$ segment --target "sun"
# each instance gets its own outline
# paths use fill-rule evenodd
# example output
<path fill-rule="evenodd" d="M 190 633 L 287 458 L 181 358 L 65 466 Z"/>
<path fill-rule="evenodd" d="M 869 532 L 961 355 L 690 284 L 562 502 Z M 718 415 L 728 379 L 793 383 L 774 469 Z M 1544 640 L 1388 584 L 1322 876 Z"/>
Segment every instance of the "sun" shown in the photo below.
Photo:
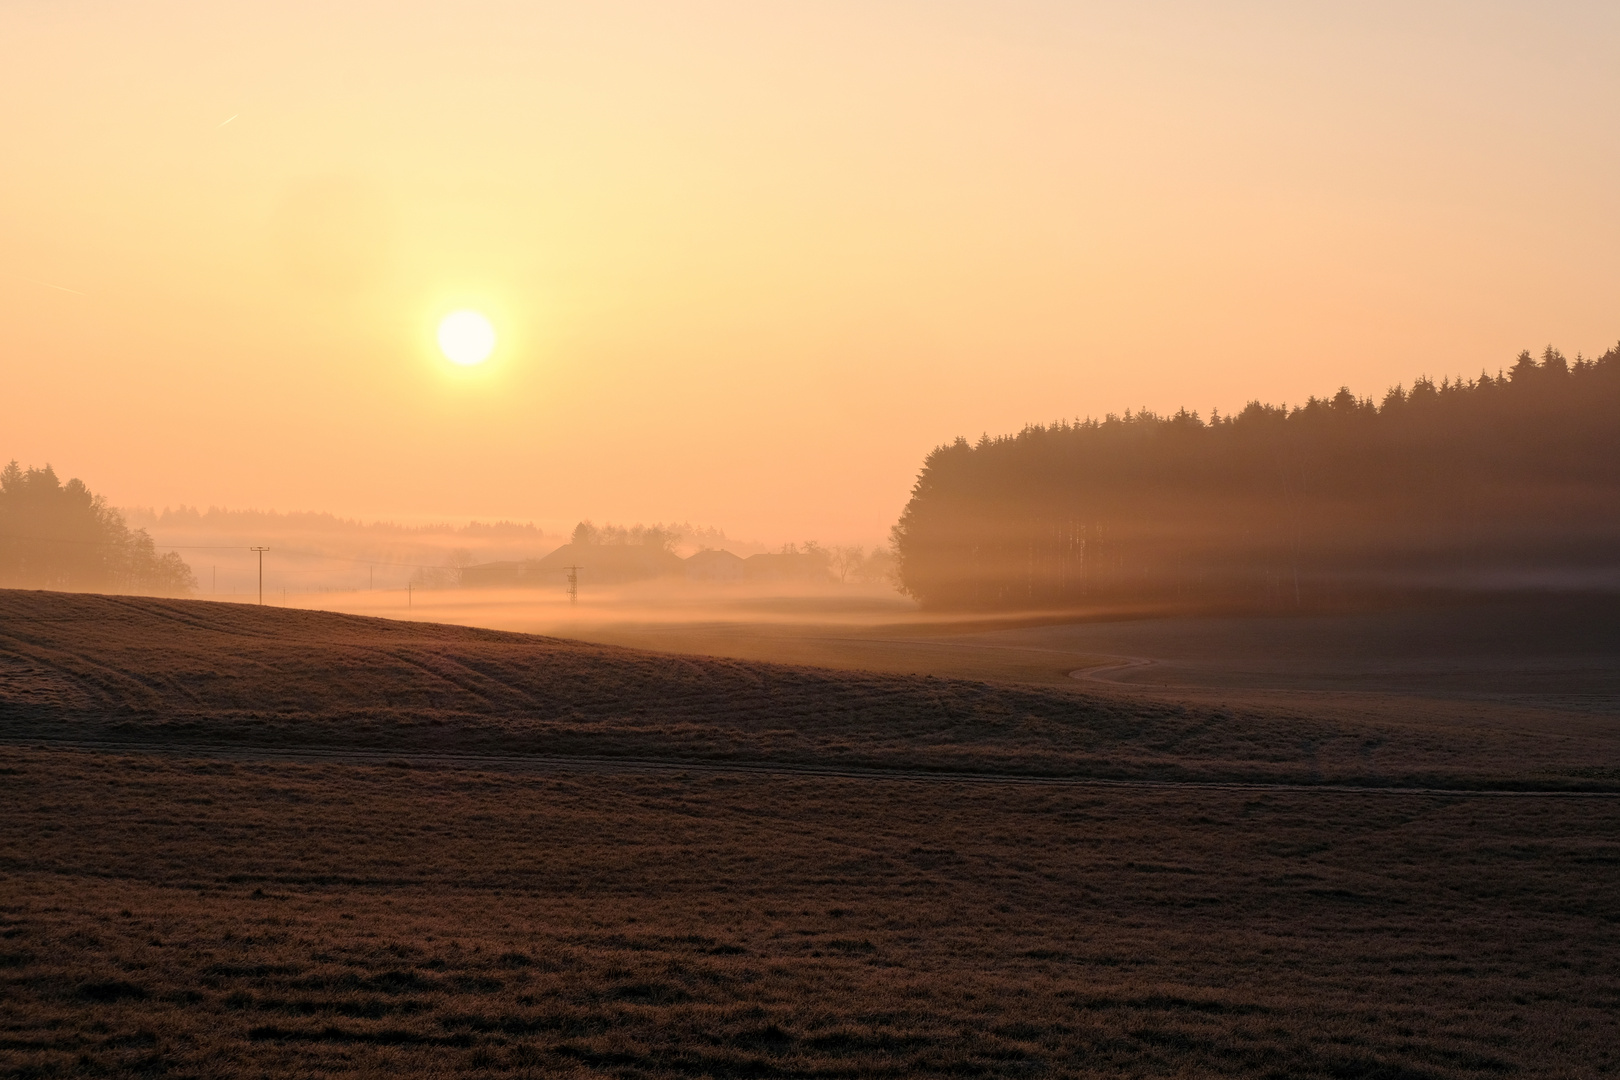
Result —
<path fill-rule="evenodd" d="M 470 366 L 480 364 L 489 357 L 496 343 L 496 335 L 493 325 L 483 314 L 470 310 L 458 310 L 447 315 L 439 322 L 437 337 L 440 348 L 446 358 L 457 365 Z"/>

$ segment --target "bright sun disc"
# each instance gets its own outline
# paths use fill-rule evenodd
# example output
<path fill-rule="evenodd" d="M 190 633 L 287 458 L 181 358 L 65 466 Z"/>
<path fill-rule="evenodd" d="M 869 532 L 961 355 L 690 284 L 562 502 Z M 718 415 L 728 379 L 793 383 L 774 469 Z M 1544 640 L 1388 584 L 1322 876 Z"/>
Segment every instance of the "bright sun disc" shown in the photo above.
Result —
<path fill-rule="evenodd" d="M 447 359 L 458 365 L 471 366 L 483 362 L 492 352 L 496 339 L 495 330 L 487 318 L 478 312 L 467 310 L 459 310 L 446 316 L 439 324 L 437 338 L 441 350 Z"/>

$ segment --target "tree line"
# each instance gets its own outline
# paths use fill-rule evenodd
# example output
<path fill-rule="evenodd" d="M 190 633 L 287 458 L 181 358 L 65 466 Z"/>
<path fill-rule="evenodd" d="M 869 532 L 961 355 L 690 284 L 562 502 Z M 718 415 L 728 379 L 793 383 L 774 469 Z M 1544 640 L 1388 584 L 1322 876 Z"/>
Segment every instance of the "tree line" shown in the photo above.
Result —
<path fill-rule="evenodd" d="M 191 570 L 175 551 L 159 555 L 150 536 L 142 529 L 129 529 L 122 516 L 77 478 L 62 483 L 50 465 L 24 470 L 13 460 L 0 473 L 0 587 L 185 595 L 197 587 Z"/>
<path fill-rule="evenodd" d="M 576 546 L 644 546 L 671 552 L 684 544 L 687 549 L 738 548 L 743 551 L 764 546 L 756 544 L 739 544 L 729 541 L 724 533 L 712 527 L 698 529 L 688 524 L 618 526 L 610 524 L 600 526 L 587 520 L 577 523 L 569 542 Z M 842 583 L 857 582 L 892 582 L 894 578 L 894 557 L 890 551 L 877 546 L 869 551 L 858 545 L 824 545 L 813 539 L 802 543 L 784 543 L 777 552 L 766 549 L 751 552 L 755 554 L 790 555 Z"/>
<path fill-rule="evenodd" d="M 1550 345 L 1538 360 L 1526 351 L 1507 372 L 1394 387 L 1378 402 L 1341 390 L 1294 408 L 1252 402 L 1235 415 L 1142 412 L 1027 427 L 1015 435 L 944 444 L 928 455 L 892 537 L 901 588 L 927 606 L 953 608 L 1044 608 L 1112 604 L 1278 609 L 1316 607 L 1389 594 L 1530 587 L 1580 588 L 1620 584 L 1620 349 L 1619 344 L 1594 361 L 1578 356 L 1573 363 Z"/>

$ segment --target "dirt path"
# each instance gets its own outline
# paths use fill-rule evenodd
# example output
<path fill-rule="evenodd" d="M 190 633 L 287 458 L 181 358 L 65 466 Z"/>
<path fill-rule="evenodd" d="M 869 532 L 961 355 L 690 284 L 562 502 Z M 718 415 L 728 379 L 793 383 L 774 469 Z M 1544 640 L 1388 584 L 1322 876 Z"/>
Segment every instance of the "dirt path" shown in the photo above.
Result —
<path fill-rule="evenodd" d="M 1127 683 L 1111 676 L 1153 665 L 1159 661 L 1153 658 L 1143 657 L 1116 657 L 1106 663 L 1079 669 L 1069 672 L 1069 677 L 1078 680 L 1105 683 L 1118 686 L 1134 686 L 1139 684 Z"/>

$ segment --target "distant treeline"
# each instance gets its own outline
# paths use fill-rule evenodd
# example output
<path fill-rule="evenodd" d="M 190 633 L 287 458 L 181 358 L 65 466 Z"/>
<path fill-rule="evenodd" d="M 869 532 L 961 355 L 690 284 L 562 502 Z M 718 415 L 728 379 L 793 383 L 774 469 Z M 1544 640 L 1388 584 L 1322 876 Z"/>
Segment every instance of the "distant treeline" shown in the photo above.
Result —
<path fill-rule="evenodd" d="M 1620 582 L 1620 345 L 1595 360 L 1568 360 L 1549 346 L 1539 362 L 1526 351 L 1506 374 L 1393 388 L 1379 404 L 1345 390 L 1291 409 L 1253 402 L 1235 416 L 1140 413 L 1026 428 L 1017 435 L 944 445 L 929 454 L 893 536 L 902 588 L 928 606 L 1009 609 L 1111 604 L 1259 608 L 1316 607 L 1399 593 L 1527 587 L 1613 587 Z"/>
<path fill-rule="evenodd" d="M 546 542 L 547 535 L 534 524 L 509 521 L 471 522 L 464 525 L 441 523 L 409 525 L 385 521 L 366 522 L 322 512 L 238 510 L 210 507 L 205 510 L 183 505 L 158 511 L 147 509 L 125 509 L 125 515 L 140 524 L 167 531 L 208 529 L 267 537 L 296 533 L 306 535 L 325 533 L 353 535 L 376 534 L 388 537 L 403 536 L 408 538 L 429 534 L 458 534 L 470 540 L 492 539 L 540 544 Z"/>
<path fill-rule="evenodd" d="M 841 582 L 893 582 L 894 560 L 891 552 L 875 547 L 869 552 L 859 545 L 824 545 L 812 539 L 803 544 L 785 543 L 775 552 L 758 543 L 739 544 L 728 540 L 723 532 L 712 528 L 698 530 L 689 525 L 598 526 L 587 520 L 577 524 L 571 538 L 570 549 L 553 553 L 554 556 L 572 558 L 591 547 L 640 546 L 674 552 L 679 544 L 701 551 L 724 549 L 766 556 L 782 565 L 791 564 L 801 569 L 779 575 L 805 578 L 834 577 Z"/>
<path fill-rule="evenodd" d="M 581 522 L 575 526 L 570 542 L 539 559 L 488 563 L 463 567 L 456 579 L 447 574 L 432 577 L 431 584 L 443 587 L 458 583 L 467 587 L 546 587 L 565 580 L 571 572 L 586 584 L 619 584 L 665 577 L 681 577 L 706 583 L 760 581 L 839 582 L 892 582 L 893 556 L 877 548 L 868 553 L 860 546 L 823 545 L 815 541 L 783 544 L 778 552 L 756 551 L 745 558 L 726 548 L 704 546 L 684 557 L 675 549 L 694 538 L 725 537 L 715 529 L 698 532 L 689 526 L 639 525 L 628 527 Z"/>
<path fill-rule="evenodd" d="M 14 587 L 172 595 L 189 594 L 197 585 L 190 569 L 175 551 L 159 555 L 150 536 L 143 529 L 130 530 L 119 512 L 107 506 L 103 497 L 92 494 L 79 478 L 63 484 L 50 466 L 23 470 L 13 461 L 0 471 L 0 587 Z"/>

